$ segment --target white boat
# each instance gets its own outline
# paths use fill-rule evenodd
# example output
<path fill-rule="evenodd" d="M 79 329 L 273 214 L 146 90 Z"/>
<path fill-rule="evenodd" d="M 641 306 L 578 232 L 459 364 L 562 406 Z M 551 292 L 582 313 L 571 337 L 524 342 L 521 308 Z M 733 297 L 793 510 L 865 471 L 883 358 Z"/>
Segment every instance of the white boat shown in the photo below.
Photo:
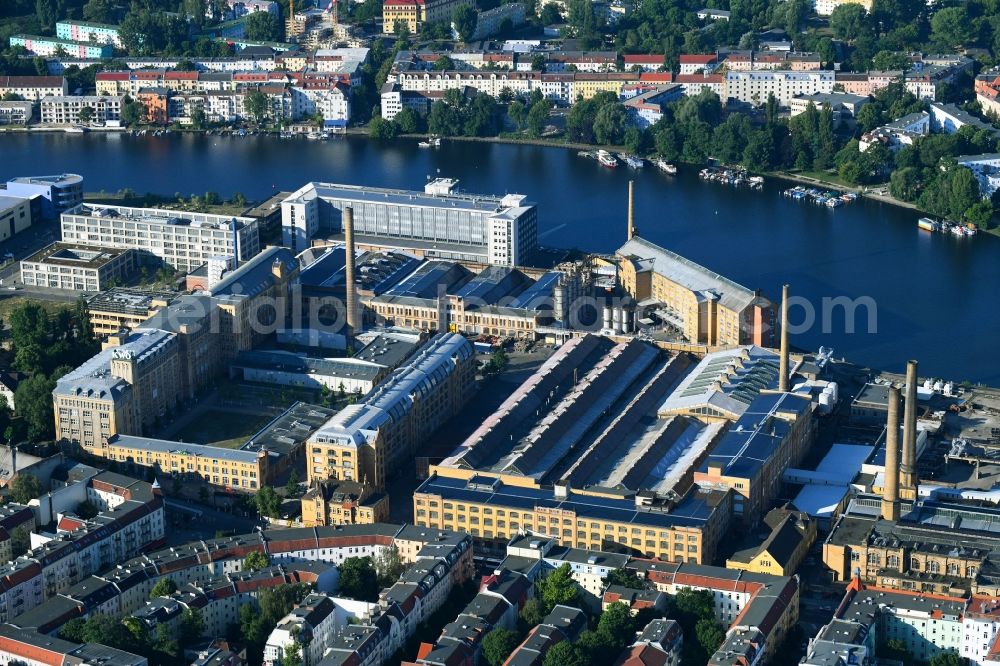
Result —
<path fill-rule="evenodd" d="M 74 125 L 64 128 L 64 133 L 77 134 L 82 134 L 88 132 L 88 128 L 78 125 Z"/>
<path fill-rule="evenodd" d="M 630 168 L 636 169 L 644 167 L 644 162 L 641 158 L 632 155 L 622 154 L 620 156 Z"/>
<path fill-rule="evenodd" d="M 432 143 L 429 141 L 421 141 L 418 143 L 418 147 L 423 148 L 428 148 L 432 146 Z"/>
<path fill-rule="evenodd" d="M 610 152 L 603 150 L 599 150 L 597 157 L 600 164 L 605 167 L 610 168 L 615 168 L 619 165 L 617 160 Z"/>
<path fill-rule="evenodd" d="M 439 137 L 435 137 L 430 140 L 431 144 L 435 147 L 440 147 L 441 145 L 441 138 Z"/>
<path fill-rule="evenodd" d="M 656 160 L 655 165 L 662 171 L 670 175 L 675 175 L 677 172 L 677 168 L 675 165 L 668 163 L 661 158 Z"/>

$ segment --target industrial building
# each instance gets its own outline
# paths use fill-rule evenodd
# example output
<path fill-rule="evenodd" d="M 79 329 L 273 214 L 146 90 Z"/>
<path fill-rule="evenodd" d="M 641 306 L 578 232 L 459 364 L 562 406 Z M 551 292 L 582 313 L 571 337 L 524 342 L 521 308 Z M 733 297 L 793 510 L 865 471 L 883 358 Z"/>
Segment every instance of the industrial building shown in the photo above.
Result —
<path fill-rule="evenodd" d="M 239 264 L 250 259 L 260 251 L 256 219 L 161 209 L 89 204 L 81 204 L 66 210 L 61 217 L 61 229 L 63 242 L 111 248 L 134 249 L 145 255 L 150 255 L 181 271 L 189 271 L 208 263 L 213 257 L 230 257 Z"/>
<path fill-rule="evenodd" d="M 567 290 L 579 288 L 573 285 L 574 277 L 559 270 L 545 271 L 497 266 L 488 266 L 477 272 L 452 261 L 419 258 L 409 253 L 390 251 L 366 251 L 356 258 L 355 284 L 365 325 L 398 326 L 426 331 L 447 331 L 473 335 L 487 334 L 496 336 L 534 339 L 539 329 L 552 324 L 556 317 L 561 317 L 556 305 L 565 301 Z M 313 257 L 301 274 L 302 293 L 307 317 L 328 326 L 342 321 L 346 287 L 344 246 L 338 244 Z"/>
<path fill-rule="evenodd" d="M 358 481 L 383 491 L 388 478 L 410 463 L 422 442 L 436 429 L 458 413 L 473 393 L 475 374 L 475 360 L 472 344 L 457 334 L 439 333 L 360 401 L 341 410 L 310 438 L 307 459 L 308 478 L 310 482 L 329 479 Z"/>
<path fill-rule="evenodd" d="M 421 256 L 494 265 L 517 266 L 526 264 L 537 247 L 537 223 L 535 206 L 527 201 L 524 195 L 508 194 L 501 197 L 458 193 L 456 180 L 440 178 L 427 183 L 423 192 L 314 182 L 306 184 L 282 202 L 283 244 L 300 253 L 318 239 L 343 234 L 342 211 L 346 208 L 354 209 L 355 243 L 358 249 L 388 249 L 405 251 Z"/>
<path fill-rule="evenodd" d="M 31 226 L 34 217 L 32 213 L 33 208 L 40 211 L 40 207 L 35 205 L 32 199 L 0 195 L 0 241 L 4 241 L 25 230 Z"/>
<path fill-rule="evenodd" d="M 269 485 L 297 459 L 301 459 L 305 441 L 335 413 L 328 408 L 304 403 L 295 403 L 251 437 L 240 448 L 228 448 L 164 440 L 121 434 L 111 437 L 107 445 L 105 457 L 129 467 L 151 467 L 160 474 L 166 474 L 179 479 L 196 480 L 221 489 L 254 492 L 264 485 Z"/>
<path fill-rule="evenodd" d="M 20 262 L 21 281 L 25 285 L 70 291 L 96 293 L 110 287 L 125 283 L 138 270 L 139 258 L 133 249 L 105 248 L 62 242 L 55 242 Z"/>
<path fill-rule="evenodd" d="M 767 347 L 774 346 L 773 336 L 777 329 L 773 304 L 758 291 L 753 291 L 683 257 L 634 235 L 630 228 L 630 239 L 617 251 L 620 284 L 642 308 L 655 313 L 660 319 L 674 327 L 688 342 L 713 346 L 752 344 Z"/>

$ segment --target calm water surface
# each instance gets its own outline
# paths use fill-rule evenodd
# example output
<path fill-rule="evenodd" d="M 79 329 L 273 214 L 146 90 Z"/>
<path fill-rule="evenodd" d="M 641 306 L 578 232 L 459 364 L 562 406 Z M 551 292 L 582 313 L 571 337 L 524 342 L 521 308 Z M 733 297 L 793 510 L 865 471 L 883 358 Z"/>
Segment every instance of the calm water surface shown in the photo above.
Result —
<path fill-rule="evenodd" d="M 641 235 L 777 299 L 784 281 L 815 308 L 818 322 L 792 341 L 805 349 L 826 345 L 856 362 L 899 372 L 910 357 L 921 361 L 921 373 L 1000 385 L 1000 238 L 982 235 L 970 240 L 919 232 L 915 212 L 865 200 L 833 210 L 784 199 L 779 193 L 787 184 L 773 180 L 759 193 L 699 181 L 693 168 L 671 178 L 649 167 L 636 174 L 623 167 L 611 172 L 567 149 L 447 141 L 440 149 L 419 149 L 415 142 L 401 141 L 383 145 L 358 137 L 327 142 L 206 136 L 135 137 L 94 133 L 83 135 L 0 135 L 0 178 L 67 172 L 82 173 L 87 191 L 130 189 L 140 192 L 245 194 L 249 200 L 262 198 L 274 189 L 297 189 L 309 179 L 419 189 L 430 175 L 458 178 L 462 189 L 475 193 L 521 192 L 538 204 L 541 243 L 610 253 L 624 241 L 627 181 L 636 178 L 636 221 Z M 851 299 L 869 297 L 877 304 L 877 331 L 867 333 L 867 317 L 858 317 L 856 333 L 847 333 L 843 316 L 835 315 L 822 325 L 822 300 L 846 296 Z M 802 310 L 794 309 L 793 320 L 802 320 Z"/>

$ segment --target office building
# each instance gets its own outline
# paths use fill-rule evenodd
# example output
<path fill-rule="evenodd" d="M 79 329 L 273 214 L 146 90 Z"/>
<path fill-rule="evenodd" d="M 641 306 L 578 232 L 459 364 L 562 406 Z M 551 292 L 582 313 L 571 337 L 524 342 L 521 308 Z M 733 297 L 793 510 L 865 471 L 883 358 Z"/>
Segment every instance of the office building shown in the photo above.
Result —
<path fill-rule="evenodd" d="M 460 335 L 443 333 L 437 335 L 358 403 L 344 408 L 319 429 L 308 442 L 307 464 L 309 482 L 329 479 L 357 481 L 383 491 L 389 477 L 410 464 L 419 447 L 432 432 L 458 413 L 473 392 L 476 362 L 471 344 Z"/>
<path fill-rule="evenodd" d="M 139 434 L 176 407 L 181 395 L 180 387 L 179 346 L 176 334 L 157 330 L 145 330 L 134 333 L 124 333 L 109 340 L 115 346 L 107 348 L 58 380 L 53 395 L 56 439 L 80 446 L 88 453 L 106 457 L 109 438 L 116 434 Z"/>
<path fill-rule="evenodd" d="M 42 198 L 41 214 L 46 219 L 53 219 L 61 212 L 78 205 L 82 200 L 83 191 L 82 187 L 83 177 L 75 174 L 61 174 L 60 175 L 29 177 L 20 177 L 9 180 L 6 185 L 6 195 L 25 198 L 30 198 L 39 194 Z"/>
<path fill-rule="evenodd" d="M 390 35 L 394 33 L 396 23 L 400 22 L 406 26 L 411 34 L 418 34 L 423 24 L 441 22 L 450 23 L 455 9 L 470 4 L 465 0 L 383 0 L 382 4 L 383 32 Z"/>
<path fill-rule="evenodd" d="M 59 242 L 55 242 L 20 262 L 21 280 L 24 285 L 87 293 L 96 293 L 110 287 L 125 283 L 138 269 L 139 264 L 137 252 L 129 249 L 103 248 Z"/>
<path fill-rule="evenodd" d="M 40 119 L 43 124 L 64 124 L 87 123 L 104 124 L 110 121 L 119 121 L 125 97 L 85 96 L 50 96 L 42 99 L 41 104 Z"/>
<path fill-rule="evenodd" d="M 68 85 L 66 79 L 60 76 L 0 76 L 0 98 L 10 94 L 16 95 L 26 101 L 37 102 L 46 96 L 64 96 L 68 94 Z"/>
<path fill-rule="evenodd" d="M 176 297 L 176 293 L 141 290 L 122 287 L 116 287 L 109 289 L 101 290 L 88 298 L 86 304 L 89 321 L 94 334 L 99 337 L 115 334 L 122 329 L 135 329 L 158 311 L 171 303 Z"/>
<path fill-rule="evenodd" d="M 283 244 L 298 252 L 308 248 L 312 240 L 321 234 L 342 234 L 342 211 L 353 207 L 355 242 L 360 247 L 400 250 L 423 256 L 498 265 L 515 266 L 525 264 L 537 247 L 537 228 L 536 209 L 523 195 L 511 194 L 498 197 L 463 194 L 456 190 L 457 180 L 437 179 L 426 184 L 423 192 L 309 182 L 282 203 Z"/>
<path fill-rule="evenodd" d="M 683 257 L 634 235 L 617 252 L 620 284 L 636 302 L 652 299 L 657 304 L 655 312 L 675 327 L 688 341 L 709 346 L 752 344 L 767 347 L 773 346 L 773 337 L 776 330 L 773 304 L 758 291 L 753 291 Z"/>
<path fill-rule="evenodd" d="M 10 46 L 20 46 L 36 56 L 45 57 L 55 57 L 64 52 L 73 57 L 88 59 L 103 59 L 112 57 L 114 53 L 114 48 L 111 44 L 96 42 L 71 40 L 37 35 L 19 34 L 11 36 L 9 40 Z"/>
<path fill-rule="evenodd" d="M 231 257 L 240 264 L 257 255 L 260 250 L 257 221 L 249 218 L 177 211 L 166 209 L 80 204 L 65 211 L 61 217 L 62 241 L 109 248 L 135 249 L 143 255 L 155 257 L 180 271 L 191 271 L 207 263 L 213 257 Z"/>
<path fill-rule="evenodd" d="M 123 48 L 119 34 L 118 26 L 77 20 L 63 20 L 56 23 L 56 36 L 61 39 L 77 42 L 94 42 L 113 45 L 118 48 Z"/>
<path fill-rule="evenodd" d="M 18 197 L 4 196 L 0 195 L 0 241 L 7 240 L 30 227 L 33 221 L 32 208 L 40 209 L 40 205 L 36 207 L 31 199 Z"/>
<path fill-rule="evenodd" d="M 301 511 L 303 526 L 323 526 L 369 524 L 387 521 L 389 514 L 389 496 L 370 487 L 354 481 L 326 479 L 312 484 L 301 500 Z"/>

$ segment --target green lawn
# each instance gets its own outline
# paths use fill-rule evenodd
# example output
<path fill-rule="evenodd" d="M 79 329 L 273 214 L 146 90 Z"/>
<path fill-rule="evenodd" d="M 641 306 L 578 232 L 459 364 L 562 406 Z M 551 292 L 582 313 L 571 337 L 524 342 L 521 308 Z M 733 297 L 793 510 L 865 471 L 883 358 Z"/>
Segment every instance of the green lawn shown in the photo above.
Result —
<path fill-rule="evenodd" d="M 828 171 L 796 171 L 790 170 L 786 172 L 790 175 L 808 178 L 830 183 L 830 184 L 853 189 L 857 187 L 843 180 L 837 173 Z"/>
<path fill-rule="evenodd" d="M 207 411 L 176 433 L 175 438 L 187 442 L 234 449 L 246 443 L 248 439 L 271 421 L 271 417 L 265 415 L 257 416 L 212 409 Z"/>
<path fill-rule="evenodd" d="M 3 295 L 6 292 L 0 292 L 0 321 L 6 321 L 11 311 L 17 307 L 28 302 L 39 305 L 51 315 L 63 309 L 70 309 L 75 307 L 75 303 L 63 301 L 55 301 L 29 298 L 14 295 L 8 296 Z"/>

